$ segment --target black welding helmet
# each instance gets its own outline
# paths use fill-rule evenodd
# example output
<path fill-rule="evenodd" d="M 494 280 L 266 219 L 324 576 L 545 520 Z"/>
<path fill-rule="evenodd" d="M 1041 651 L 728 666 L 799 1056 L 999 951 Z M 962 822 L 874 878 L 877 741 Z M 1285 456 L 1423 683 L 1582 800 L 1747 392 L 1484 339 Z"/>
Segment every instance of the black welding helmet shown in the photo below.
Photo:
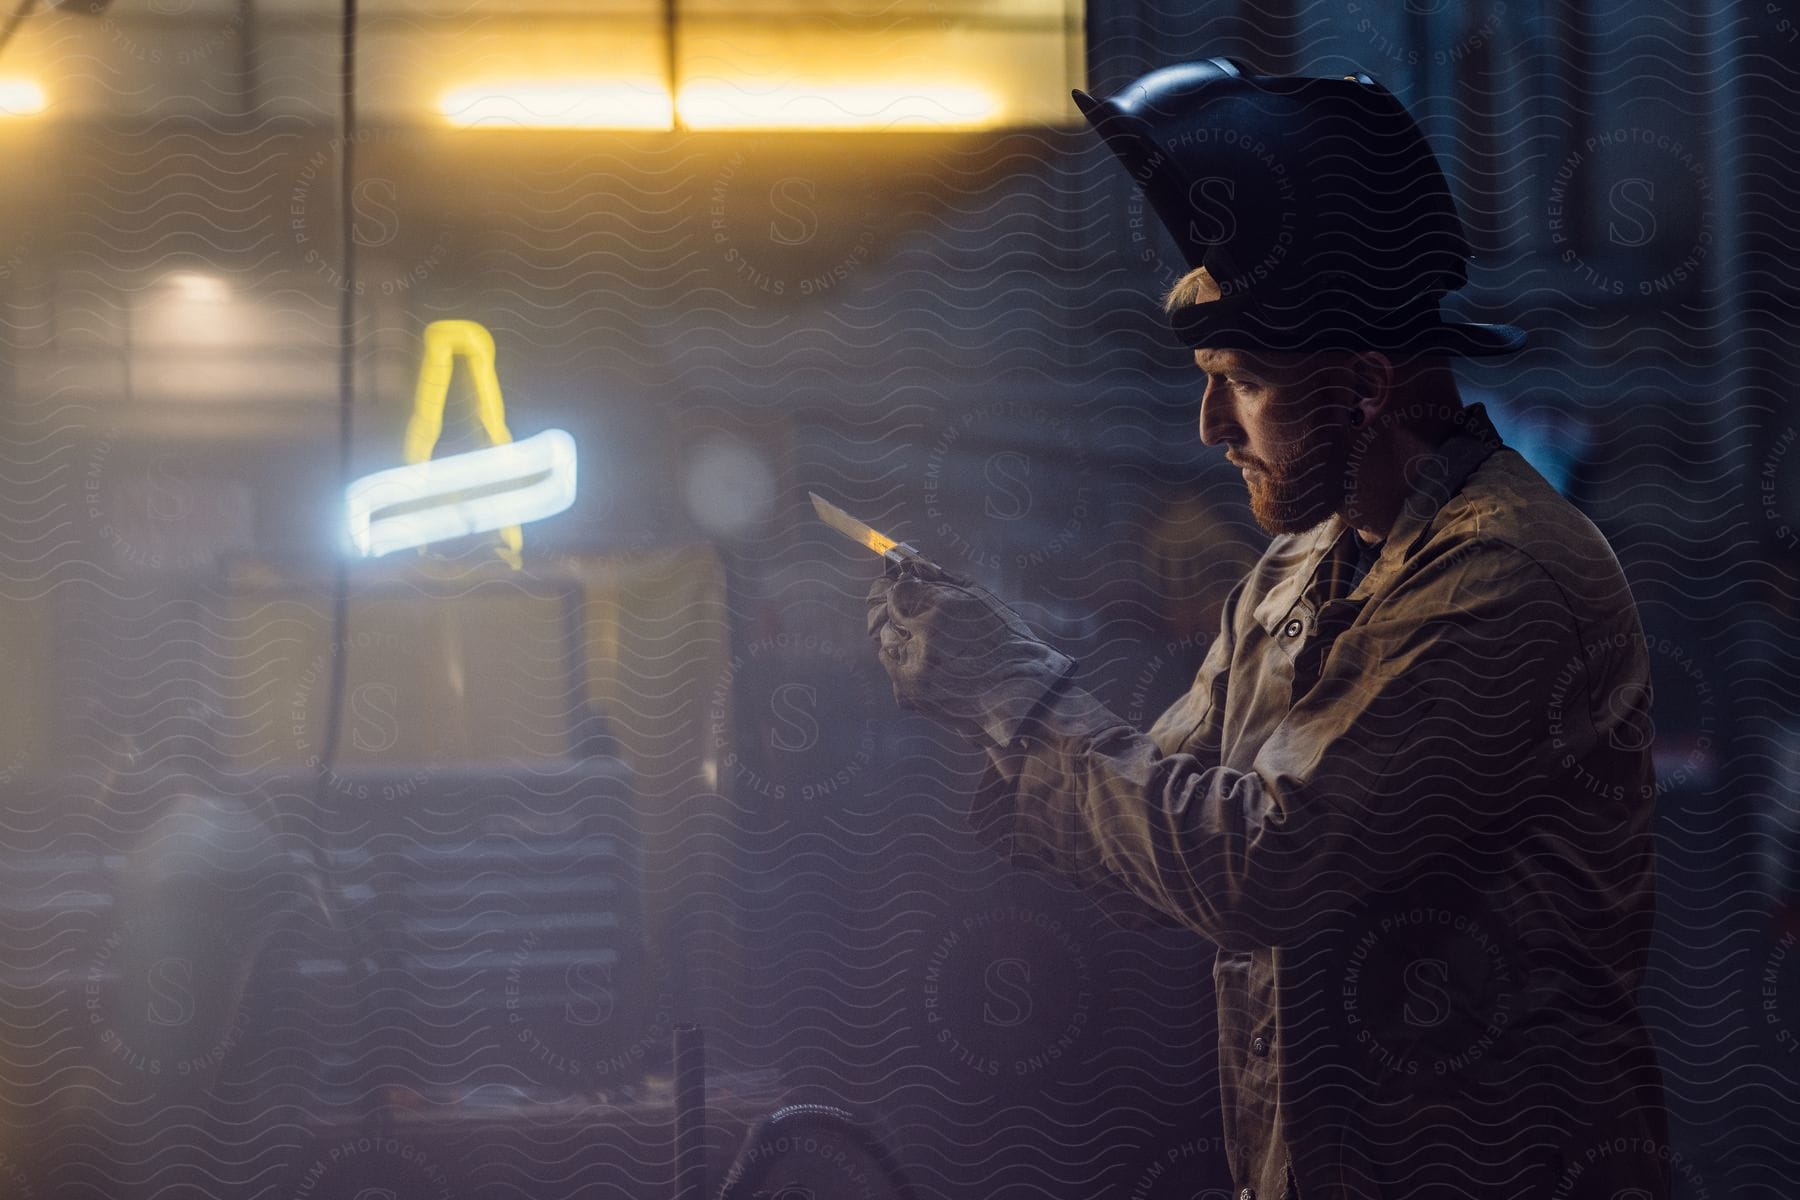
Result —
<path fill-rule="evenodd" d="M 1444 174 L 1420 130 L 1394 95 L 1366 74 L 1343 77 L 1257 76 L 1231 59 L 1217 58 L 1153 70 L 1104 101 L 1075 90 L 1075 103 L 1139 186 L 1190 270 L 1205 268 L 1198 299 L 1169 314 L 1177 335 L 1190 347 L 1300 351 L 1343 348 L 1474 356 L 1503 354 L 1523 347 L 1525 332 L 1516 326 L 1448 321 L 1438 311 L 1441 297 L 1467 283 L 1468 244 Z"/>

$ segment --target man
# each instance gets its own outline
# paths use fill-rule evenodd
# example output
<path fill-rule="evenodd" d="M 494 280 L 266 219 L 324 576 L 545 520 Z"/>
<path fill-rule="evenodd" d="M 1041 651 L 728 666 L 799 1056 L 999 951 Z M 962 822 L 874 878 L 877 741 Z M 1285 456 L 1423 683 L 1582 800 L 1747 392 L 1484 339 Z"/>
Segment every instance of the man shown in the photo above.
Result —
<path fill-rule="evenodd" d="M 1254 515 L 1274 540 L 1234 591 L 1192 689 L 1141 734 L 1069 680 L 1073 665 L 976 584 L 911 576 L 879 581 L 870 594 L 870 627 L 899 701 L 979 740 L 990 757 L 970 815 L 978 834 L 1018 862 L 1061 871 L 1215 943 L 1223 1128 L 1239 1200 L 1360 1197 L 1662 1198 L 1672 1175 L 1658 1067 L 1633 995 L 1646 969 L 1653 900 L 1647 650 L 1627 584 L 1604 538 L 1500 438 L 1480 405 L 1462 405 L 1449 361 L 1518 349 L 1519 329 L 1445 320 L 1438 301 L 1466 280 L 1467 247 L 1439 164 L 1401 105 L 1373 80 L 1258 77 L 1218 58 L 1150 73 L 1109 102 L 1075 94 L 1084 112 L 1136 179 L 1191 268 L 1167 298 L 1172 321 L 1204 373 L 1199 436 L 1243 469 Z"/>

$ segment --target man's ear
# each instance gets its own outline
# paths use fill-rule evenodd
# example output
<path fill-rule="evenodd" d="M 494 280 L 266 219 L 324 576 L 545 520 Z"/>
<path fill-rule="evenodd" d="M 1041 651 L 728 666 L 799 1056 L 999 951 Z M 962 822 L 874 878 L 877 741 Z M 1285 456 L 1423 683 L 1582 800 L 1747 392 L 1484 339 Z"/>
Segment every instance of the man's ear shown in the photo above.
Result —
<path fill-rule="evenodd" d="M 1380 351 L 1357 351 L 1350 354 L 1345 361 L 1347 380 L 1352 391 L 1352 404 L 1360 414 L 1359 424 L 1372 426 L 1388 411 L 1396 395 L 1394 363 L 1386 354 Z"/>

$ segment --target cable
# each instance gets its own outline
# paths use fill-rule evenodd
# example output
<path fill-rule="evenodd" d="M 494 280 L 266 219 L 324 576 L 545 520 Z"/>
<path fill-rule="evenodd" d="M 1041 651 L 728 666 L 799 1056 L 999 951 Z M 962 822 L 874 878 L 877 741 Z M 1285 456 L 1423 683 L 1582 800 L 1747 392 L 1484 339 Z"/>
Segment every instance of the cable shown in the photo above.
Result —
<path fill-rule="evenodd" d="M 678 0 L 664 0 L 662 10 L 664 41 L 664 74 L 671 105 L 671 129 L 677 132 L 683 131 L 683 122 L 679 109 L 680 63 Z"/>
<path fill-rule="evenodd" d="M 338 495 L 342 496 L 350 480 L 354 404 L 355 276 L 352 193 L 354 158 L 356 27 L 356 0 L 344 0 L 340 76 L 339 190 L 340 239 L 338 380 L 339 384 Z M 342 556 L 334 557 L 330 655 L 330 679 L 320 757 L 319 784 L 322 793 L 336 755 L 345 684 L 345 656 L 344 637 L 348 621 L 348 566 Z"/>
<path fill-rule="evenodd" d="M 349 481 L 354 395 L 354 255 L 352 203 L 356 0 L 344 0 L 340 47 L 340 132 L 338 136 L 340 245 L 338 344 L 339 424 L 338 455 L 338 493 L 341 497 Z M 328 648 L 330 669 L 315 795 L 315 810 L 323 809 L 323 799 L 336 755 L 345 686 L 344 636 L 348 617 L 348 566 L 340 556 L 333 558 L 331 637 Z"/>
<path fill-rule="evenodd" d="M 22 0 L 7 21 L 4 27 L 0 27 L 0 52 L 3 52 L 5 48 L 24 21 L 36 6 L 36 0 Z"/>
<path fill-rule="evenodd" d="M 355 424 L 356 382 L 356 261 L 355 210 L 351 205 L 351 183 L 355 177 L 356 83 L 356 0 L 344 0 L 344 26 L 338 84 L 338 288 L 338 496 L 349 486 L 349 455 Z M 326 704 L 326 725 L 319 750 L 319 785 L 321 791 L 337 758 L 338 725 L 344 711 L 344 633 L 349 623 L 349 565 L 338 555 L 331 570 L 331 683 Z"/>
<path fill-rule="evenodd" d="M 874 1123 L 838 1106 L 813 1103 L 794 1103 L 783 1105 L 750 1125 L 718 1195 L 720 1200 L 753 1200 L 767 1194 L 766 1187 L 785 1159 L 795 1155 L 810 1140 L 829 1146 L 834 1139 L 865 1155 L 881 1173 L 890 1193 L 902 1200 L 917 1200 L 919 1194 L 886 1137 L 877 1131 Z"/>
<path fill-rule="evenodd" d="M 338 493 L 341 497 L 349 481 L 353 429 L 355 321 L 353 206 L 356 33 L 356 0 L 344 0 L 340 64 L 339 198 L 340 244 L 338 343 Z M 341 555 L 333 558 L 330 672 L 319 762 L 316 808 L 323 808 L 323 798 L 336 756 L 347 672 L 345 638 L 348 621 L 348 567 Z"/>
<path fill-rule="evenodd" d="M 354 253 L 352 191 L 354 160 L 356 34 L 356 0 L 344 0 L 340 45 L 340 129 L 338 138 L 340 247 L 338 346 L 339 403 L 338 494 L 341 498 L 348 484 L 353 431 L 355 322 Z M 367 961 L 355 943 L 356 937 L 330 888 L 332 829 L 323 816 L 337 750 L 346 683 L 346 632 L 348 621 L 348 567 L 341 555 L 333 558 L 331 637 L 328 649 L 329 667 L 324 722 L 312 803 L 326 878 L 324 889 L 351 974 L 368 981 Z M 358 988 L 358 1002 L 367 998 L 362 988 Z"/>

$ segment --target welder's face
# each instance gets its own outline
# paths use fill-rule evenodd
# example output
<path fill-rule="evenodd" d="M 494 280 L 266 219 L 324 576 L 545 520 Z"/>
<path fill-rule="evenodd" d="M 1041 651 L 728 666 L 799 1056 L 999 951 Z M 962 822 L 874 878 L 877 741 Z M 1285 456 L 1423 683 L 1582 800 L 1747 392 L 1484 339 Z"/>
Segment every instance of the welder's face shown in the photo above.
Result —
<path fill-rule="evenodd" d="M 1343 420 L 1342 376 L 1332 356 L 1263 354 L 1248 351 L 1200 349 L 1195 352 L 1195 362 L 1208 375 L 1199 420 L 1201 440 L 1208 445 L 1225 444 L 1229 461 L 1243 469 L 1254 519 L 1270 534 L 1301 532 L 1314 527 L 1342 508 L 1345 497 L 1349 442 Z"/>

